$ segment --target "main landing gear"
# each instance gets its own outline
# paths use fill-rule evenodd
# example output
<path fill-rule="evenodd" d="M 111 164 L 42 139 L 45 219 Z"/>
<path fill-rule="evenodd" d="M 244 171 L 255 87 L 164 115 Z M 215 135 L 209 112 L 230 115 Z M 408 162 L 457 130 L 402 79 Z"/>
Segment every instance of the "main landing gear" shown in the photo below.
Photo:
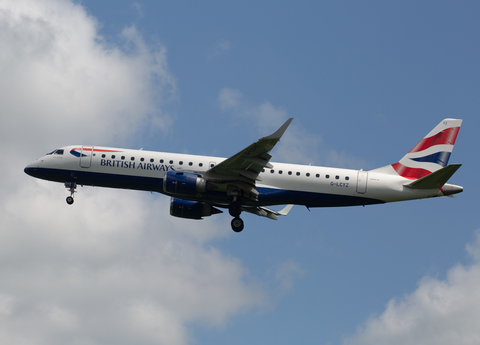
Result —
<path fill-rule="evenodd" d="M 229 206 L 229 214 L 234 218 L 231 222 L 231 226 L 233 231 L 237 232 L 241 232 L 244 228 L 244 224 L 243 220 L 239 217 L 242 211 L 242 207 L 241 206 L 237 201 L 233 201 Z"/>
<path fill-rule="evenodd" d="M 244 223 L 242 219 L 238 217 L 235 217 L 231 222 L 232 230 L 235 232 L 241 232 L 244 228 Z"/>
<path fill-rule="evenodd" d="M 66 201 L 68 205 L 72 205 L 74 202 L 74 198 L 73 198 L 75 191 L 76 193 L 76 188 L 77 186 L 75 182 L 65 182 L 65 188 L 69 189 L 69 191 L 71 195 L 66 198 Z"/>

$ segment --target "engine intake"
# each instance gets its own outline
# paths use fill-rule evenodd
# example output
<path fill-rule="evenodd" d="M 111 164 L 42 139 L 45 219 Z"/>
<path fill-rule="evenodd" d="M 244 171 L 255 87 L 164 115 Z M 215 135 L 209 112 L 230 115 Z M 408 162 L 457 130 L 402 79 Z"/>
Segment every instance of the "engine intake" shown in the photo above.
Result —
<path fill-rule="evenodd" d="M 193 219 L 202 219 L 202 217 L 210 216 L 214 214 L 222 213 L 222 211 L 206 203 L 186 200 L 175 198 L 172 197 L 171 201 L 170 210 L 170 214 L 175 217 Z"/>
<path fill-rule="evenodd" d="M 163 188 L 166 193 L 174 194 L 187 195 L 196 195 L 194 194 L 205 192 L 207 188 L 207 181 L 198 174 L 178 171 L 170 171 L 165 174 L 163 184 Z"/>

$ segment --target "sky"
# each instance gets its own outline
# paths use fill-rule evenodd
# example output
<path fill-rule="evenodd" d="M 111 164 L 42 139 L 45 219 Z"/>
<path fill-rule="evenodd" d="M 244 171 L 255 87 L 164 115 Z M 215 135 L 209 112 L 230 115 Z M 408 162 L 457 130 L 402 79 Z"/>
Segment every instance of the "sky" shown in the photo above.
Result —
<path fill-rule="evenodd" d="M 475 1 L 361 1 L 326 2 L 312 1 L 181 1 L 3 0 L 0 4 L 0 146 L 3 154 L 0 184 L 0 343 L 5 344 L 91 344 L 232 344 L 254 343 L 347 345 L 356 344 L 476 344 L 480 343 L 480 224 L 478 213 L 478 170 L 480 91 L 479 3 Z M 68 192 L 61 184 L 33 179 L 22 172 L 26 164 L 64 145 L 96 145 L 228 157 L 275 130 L 290 116 L 295 119 L 272 153 L 272 161 L 369 170 L 396 162 L 444 118 L 464 119 L 450 162 L 463 164 L 449 182 L 465 187 L 455 198 L 438 198 L 364 207 L 310 209 L 296 205 L 287 216 L 275 221 L 245 213 L 245 230 L 237 235 L 230 228 L 230 216 L 224 213 L 198 221 L 170 217 L 168 197 L 152 193 L 89 187 L 79 188 L 73 207 L 64 203 Z"/>

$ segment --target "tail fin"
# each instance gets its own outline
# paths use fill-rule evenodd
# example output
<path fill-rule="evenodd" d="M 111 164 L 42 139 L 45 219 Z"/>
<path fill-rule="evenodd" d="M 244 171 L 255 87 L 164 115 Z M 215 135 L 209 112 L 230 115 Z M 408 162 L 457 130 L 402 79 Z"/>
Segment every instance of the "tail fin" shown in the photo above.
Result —
<path fill-rule="evenodd" d="M 453 148 L 461 125 L 463 120 L 457 119 L 444 119 L 398 162 L 391 165 L 391 167 L 400 176 L 410 179 L 419 179 L 439 170 L 447 166 Z M 384 168 L 390 168 L 388 166 Z"/>

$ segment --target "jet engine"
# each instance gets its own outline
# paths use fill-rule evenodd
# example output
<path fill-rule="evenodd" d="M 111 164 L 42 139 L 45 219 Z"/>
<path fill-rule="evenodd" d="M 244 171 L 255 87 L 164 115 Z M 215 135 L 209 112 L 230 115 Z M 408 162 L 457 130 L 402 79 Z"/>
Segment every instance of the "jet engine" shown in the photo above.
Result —
<path fill-rule="evenodd" d="M 163 182 L 163 188 L 166 193 L 184 195 L 196 195 L 194 194 L 205 192 L 207 185 L 207 181 L 198 174 L 178 171 L 170 171 L 165 174 Z"/>
<path fill-rule="evenodd" d="M 202 217 L 210 216 L 214 214 L 222 213 L 222 211 L 206 203 L 186 200 L 171 197 L 171 201 L 170 210 L 170 214 L 175 217 L 193 219 L 202 219 Z"/>

